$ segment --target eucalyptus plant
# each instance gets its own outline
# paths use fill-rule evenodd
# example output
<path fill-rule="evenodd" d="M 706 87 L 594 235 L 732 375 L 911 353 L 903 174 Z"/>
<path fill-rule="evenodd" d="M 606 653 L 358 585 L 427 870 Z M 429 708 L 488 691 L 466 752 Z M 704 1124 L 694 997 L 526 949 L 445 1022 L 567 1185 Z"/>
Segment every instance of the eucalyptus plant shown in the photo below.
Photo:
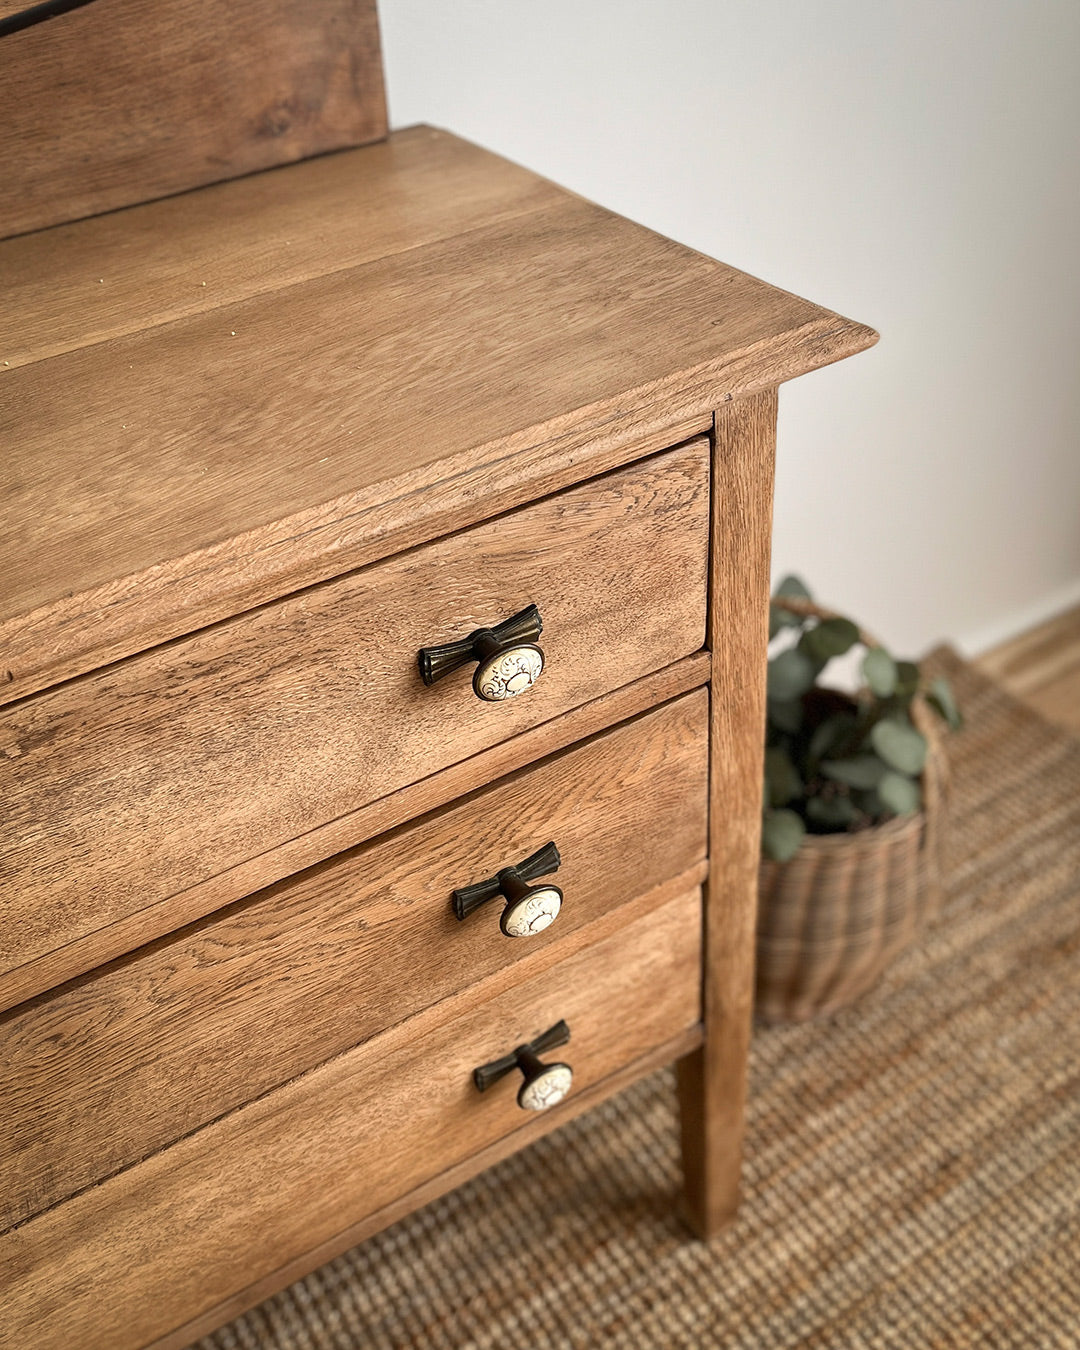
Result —
<path fill-rule="evenodd" d="M 922 803 L 920 780 L 928 751 L 928 741 L 911 720 L 912 702 L 919 694 L 952 730 L 962 723 L 949 681 L 939 677 L 925 683 L 916 662 L 896 659 L 881 646 L 864 644 L 859 628 L 849 619 L 800 613 L 800 602 L 811 602 L 809 591 L 798 577 L 788 576 L 776 590 L 770 609 L 770 638 L 778 649 L 768 662 L 764 811 L 762 845 L 766 857 L 782 862 L 794 856 L 807 832 L 820 834 L 854 831 L 918 811 Z M 862 687 L 854 697 L 818 682 L 828 663 L 860 647 Z"/>

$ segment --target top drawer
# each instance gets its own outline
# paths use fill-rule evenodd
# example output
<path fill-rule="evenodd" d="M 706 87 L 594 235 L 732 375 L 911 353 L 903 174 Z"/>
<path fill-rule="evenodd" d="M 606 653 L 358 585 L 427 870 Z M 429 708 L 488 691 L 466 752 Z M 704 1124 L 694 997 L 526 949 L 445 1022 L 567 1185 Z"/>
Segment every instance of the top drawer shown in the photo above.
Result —
<path fill-rule="evenodd" d="M 0 972 L 9 971 L 333 819 L 696 650 L 704 641 L 708 523 L 708 444 L 701 439 L 472 528 L 257 610 L 11 706 L 0 713 L 0 796 L 6 811 L 0 846 L 4 915 L 0 936 Z M 501 621 L 532 602 L 541 609 L 546 666 L 537 686 L 521 697 L 489 704 L 474 698 L 467 669 L 425 688 L 417 671 L 417 650 Z"/>

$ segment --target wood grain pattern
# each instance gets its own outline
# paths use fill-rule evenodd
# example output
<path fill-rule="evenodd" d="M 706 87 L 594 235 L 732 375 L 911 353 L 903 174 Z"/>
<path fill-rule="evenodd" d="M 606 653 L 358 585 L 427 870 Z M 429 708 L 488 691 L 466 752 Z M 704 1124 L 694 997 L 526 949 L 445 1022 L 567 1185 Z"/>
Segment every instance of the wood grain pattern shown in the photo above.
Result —
<path fill-rule="evenodd" d="M 772 336 L 779 344 L 795 323 L 820 318 L 815 309 L 669 243 L 574 198 L 547 209 L 198 315 L 4 372 L 2 385 L 8 441 L 17 451 L 10 509 L 18 531 L 4 552 L 10 600 L 23 612 L 68 590 L 83 591 L 271 525 L 249 548 L 262 554 L 304 529 L 303 550 L 310 554 L 320 505 L 350 494 L 355 509 L 387 495 L 384 480 L 557 417 L 597 399 L 669 376 L 676 359 L 705 361 L 723 338 L 725 354 Z"/>
<path fill-rule="evenodd" d="M 0 1280 L 4 1286 L 7 1335 L 24 1350 L 73 1344 L 119 1350 L 144 1344 L 222 1302 L 237 1290 L 338 1233 L 522 1125 L 513 1082 L 505 1079 L 481 1098 L 470 1083 L 471 1069 L 565 1017 L 572 1029 L 571 1045 L 561 1055 L 573 1064 L 578 1093 L 695 1026 L 699 1003 L 700 895 L 694 891 L 554 967 L 446 1021 L 440 1004 L 0 1237 Z"/>
<path fill-rule="evenodd" d="M 529 189 L 493 157 L 489 180 L 475 160 L 467 173 L 491 223 L 394 253 L 392 219 L 413 220 L 422 234 L 426 210 L 392 207 L 403 201 L 437 201 L 446 176 L 460 173 L 461 146 L 445 135 L 408 163 L 378 147 L 332 161 L 351 179 L 363 154 L 383 168 L 364 174 L 365 191 L 387 203 L 381 257 L 164 323 L 139 313 L 145 328 L 0 373 L 0 426 L 14 453 L 0 469 L 0 503 L 13 528 L 0 546 L 0 701 L 7 701 L 520 503 L 675 439 L 731 394 L 773 383 L 867 346 L 875 337 L 866 329 L 663 239 L 535 179 L 536 208 L 515 215 Z M 66 332 L 105 331 L 117 312 L 101 302 L 83 324 L 79 280 L 62 257 L 89 258 L 79 231 L 102 237 L 102 221 L 67 230 L 55 270 L 46 238 L 0 245 L 0 271 L 22 276 L 31 246 L 35 277 L 57 273 L 56 290 L 37 282 L 31 300 Z M 117 215 L 108 256 L 121 257 L 129 219 L 138 263 L 121 297 L 140 290 L 168 319 L 178 303 L 148 278 L 147 231 L 167 242 L 174 228 L 186 247 L 198 232 L 189 198 Z M 261 228 L 250 220 L 219 247 L 229 286 L 241 286 L 235 249 Z M 302 268 L 328 269 L 344 243 L 337 239 L 322 252 L 313 247 Z M 248 200 L 247 183 L 218 189 Z M 271 237 L 283 218 L 269 203 Z M 200 240 L 201 257 L 217 257 L 208 239 Z M 322 190 L 348 200 L 348 185 Z"/>
<path fill-rule="evenodd" d="M 306 527 L 294 522 L 296 534 L 268 545 L 269 552 L 247 559 L 247 548 L 262 548 L 252 537 L 226 541 L 210 550 L 191 574 L 185 561 L 160 565 L 130 581 L 69 597 L 36 610 L 28 621 L 0 622 L 0 707 L 60 681 L 134 654 L 287 593 L 284 578 L 292 576 L 296 588 L 316 583 L 482 520 L 711 430 L 712 416 L 697 415 L 674 421 L 662 404 L 620 411 L 596 428 L 564 434 L 553 426 L 551 441 L 543 445 L 519 437 L 515 446 L 501 446 L 492 462 L 481 462 L 425 489 L 416 474 L 394 484 L 395 498 L 369 510 L 360 508 L 347 522 Z M 231 571 L 233 561 L 239 564 L 230 584 L 220 584 L 215 570 L 220 564 Z"/>
<path fill-rule="evenodd" d="M 396 132 L 382 143 L 296 164 L 286 173 L 263 173 L 7 241 L 0 248 L 0 279 L 5 300 L 0 315 L 0 356 L 11 368 L 224 306 L 448 238 L 556 203 L 565 193 L 549 181 L 433 127 L 419 126 Z M 403 187 L 410 182 L 423 182 L 423 192 Z"/>
<path fill-rule="evenodd" d="M 5 38 L 0 45 L 0 122 L 5 128 L 4 191 L 0 199 L 0 237 L 32 230 L 346 146 L 362 144 L 386 134 L 386 114 L 375 0 L 235 0 L 224 6 L 205 0 L 175 0 L 166 6 L 142 0 L 99 0 L 94 4 Z"/>
<path fill-rule="evenodd" d="M 644 1076 L 693 1052 L 702 1042 L 701 1024 L 697 1024 L 588 1088 L 574 1092 L 558 1107 L 559 1117 L 552 1122 L 543 1112 L 523 1125 L 375 1212 L 274 1270 L 154 1342 L 146 1350 L 186 1350 L 194 1342 L 354 1246 L 386 1228 L 413 1211 L 428 1204 L 551 1131 L 620 1092 Z"/>
<path fill-rule="evenodd" d="M 521 969 L 542 951 L 602 914 L 705 861 L 709 695 L 700 690 L 488 788 L 445 810 L 282 883 L 235 908 L 0 1019 L 0 1229 L 8 1227 L 430 1005 L 509 966 Z M 566 897 L 558 920 L 540 935 L 515 942 L 498 929 L 498 899 L 462 924 L 448 906 L 453 887 L 488 877 L 550 840 L 557 842 L 564 861 L 555 879 Z"/>
<path fill-rule="evenodd" d="M 754 992 L 755 925 L 760 844 L 770 552 L 777 394 L 774 389 L 722 407 L 716 415 L 709 643 L 714 658 L 711 686 L 710 871 L 705 900 L 704 1044 L 679 1065 L 687 1217 L 700 1236 L 711 1237 L 734 1216 L 738 1201 L 746 1091 L 746 1075 Z"/>
<path fill-rule="evenodd" d="M 707 683 L 711 666 L 710 654 L 702 650 L 550 720 L 293 839 L 279 847 L 213 876 L 206 882 L 162 900 L 0 976 L 0 1011 L 12 1008 L 300 870 L 395 827 L 592 734 Z"/>
<path fill-rule="evenodd" d="M 708 446 L 700 440 L 465 532 L 267 607 L 7 709 L 0 722 L 0 760 L 7 819 L 1 846 L 7 880 L 0 948 L 4 970 L 23 964 L 444 767 L 692 652 L 703 645 L 708 529 Z M 426 689 L 416 670 L 416 651 L 428 642 L 449 640 L 514 613 L 530 601 L 540 605 L 548 667 L 534 691 L 504 704 L 476 700 L 465 669 Z"/>

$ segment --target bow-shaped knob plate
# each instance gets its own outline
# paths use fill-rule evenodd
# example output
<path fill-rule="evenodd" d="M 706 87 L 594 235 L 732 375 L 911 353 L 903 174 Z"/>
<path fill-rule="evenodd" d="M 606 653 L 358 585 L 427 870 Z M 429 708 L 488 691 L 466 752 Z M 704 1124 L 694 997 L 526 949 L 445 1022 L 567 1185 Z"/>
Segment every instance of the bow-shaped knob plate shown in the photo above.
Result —
<path fill-rule="evenodd" d="M 544 668 L 544 652 L 535 642 L 542 632 L 543 624 L 537 605 L 529 605 L 525 609 L 494 626 L 476 629 L 466 638 L 422 649 L 418 653 L 418 665 L 424 684 L 431 685 L 469 661 L 478 663 L 472 682 L 473 692 L 484 702 L 502 702 L 526 692 L 535 684 Z"/>
<path fill-rule="evenodd" d="M 570 1029 L 565 1020 L 561 1020 L 530 1042 L 517 1047 L 512 1052 L 473 1070 L 474 1084 L 481 1093 L 517 1068 L 523 1074 L 523 1081 L 517 1095 L 517 1104 L 524 1110 L 536 1111 L 545 1110 L 558 1104 L 569 1094 L 573 1080 L 573 1072 L 568 1064 L 561 1062 L 546 1064 L 538 1057 L 546 1051 L 568 1043 L 570 1039 Z"/>
<path fill-rule="evenodd" d="M 502 895 L 506 902 L 500 918 L 500 930 L 508 937 L 528 937 L 543 931 L 557 918 L 563 903 L 563 891 L 550 882 L 538 887 L 528 883 L 557 870 L 561 864 L 561 856 L 553 840 L 518 864 L 501 869 L 494 877 L 455 890 L 452 897 L 452 906 L 456 917 L 461 921 L 497 895 Z"/>

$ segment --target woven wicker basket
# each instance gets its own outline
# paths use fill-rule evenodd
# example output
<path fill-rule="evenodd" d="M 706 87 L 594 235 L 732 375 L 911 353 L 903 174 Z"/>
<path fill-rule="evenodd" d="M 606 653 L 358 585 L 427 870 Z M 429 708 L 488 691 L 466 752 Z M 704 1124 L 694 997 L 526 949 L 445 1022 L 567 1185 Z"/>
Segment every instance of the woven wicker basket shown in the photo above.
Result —
<path fill-rule="evenodd" d="M 947 769 L 936 719 L 920 697 L 912 704 L 912 719 L 930 744 L 922 778 L 923 808 L 918 814 L 895 819 L 858 832 L 806 836 L 795 856 L 785 864 L 763 859 L 760 870 L 757 957 L 757 1015 L 764 1021 L 802 1021 L 846 1007 L 869 989 L 939 907 L 942 864 L 942 843 L 947 813 Z M 783 600 L 783 605 L 801 616 L 832 617 L 832 613 L 808 601 Z M 860 637 L 869 646 L 880 645 L 864 632 Z"/>

